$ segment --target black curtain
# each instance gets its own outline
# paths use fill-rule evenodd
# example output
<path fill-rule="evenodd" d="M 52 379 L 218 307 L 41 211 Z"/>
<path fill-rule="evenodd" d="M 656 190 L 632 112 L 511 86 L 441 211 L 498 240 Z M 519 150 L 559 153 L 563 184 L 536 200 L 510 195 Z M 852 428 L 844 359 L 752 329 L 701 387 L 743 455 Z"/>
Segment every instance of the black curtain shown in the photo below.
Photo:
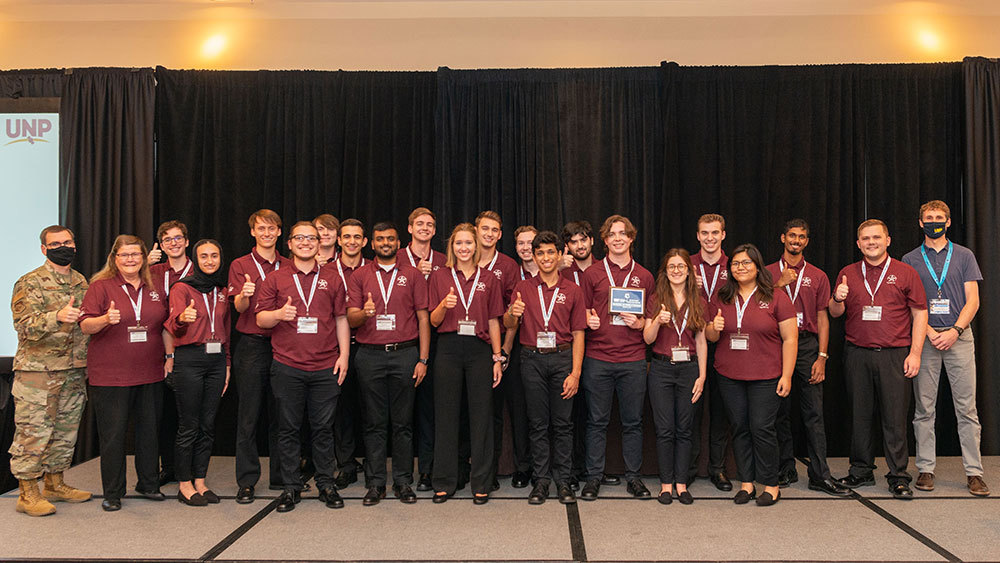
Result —
<path fill-rule="evenodd" d="M 1000 454 L 1000 384 L 995 375 L 1000 369 L 993 336 L 1000 333 L 1000 289 L 996 282 L 1000 277 L 1000 263 L 993 258 L 1000 252 L 1000 227 L 997 222 L 1000 218 L 1000 63 L 996 59 L 966 58 L 962 65 L 964 86 L 965 128 L 965 180 L 964 189 L 965 205 L 960 217 L 964 223 L 964 233 L 968 244 L 977 255 L 984 279 L 980 286 L 981 307 L 974 326 L 978 348 L 977 359 L 979 417 L 982 425 L 982 453 Z M 958 217 L 953 209 L 952 217 L 953 225 Z"/>
<path fill-rule="evenodd" d="M 59 97 L 62 93 L 64 78 L 64 72 L 60 69 L 39 69 L 35 70 L 22 70 L 0 71 L 0 98 L 12 98 Z"/>

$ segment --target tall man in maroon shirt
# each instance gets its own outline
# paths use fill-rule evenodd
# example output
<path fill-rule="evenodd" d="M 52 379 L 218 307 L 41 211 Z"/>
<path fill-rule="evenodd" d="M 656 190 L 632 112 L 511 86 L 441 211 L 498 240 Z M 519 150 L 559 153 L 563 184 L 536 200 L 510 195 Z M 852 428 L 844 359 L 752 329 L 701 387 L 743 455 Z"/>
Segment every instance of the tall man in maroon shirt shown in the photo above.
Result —
<path fill-rule="evenodd" d="M 273 361 L 271 367 L 271 383 L 278 412 L 280 469 L 284 490 L 278 501 L 276 511 L 285 512 L 294 509 L 303 486 L 300 468 L 302 424 L 304 413 L 308 413 L 316 483 L 321 501 L 331 508 L 343 508 L 343 502 L 334 485 L 335 458 L 332 422 L 341 386 L 347 375 L 350 345 L 350 331 L 346 316 L 346 299 L 336 269 L 330 266 L 320 268 L 316 258 L 319 247 L 319 234 L 312 222 L 300 221 L 292 227 L 288 243 L 293 257 L 291 265 L 277 271 L 262 282 L 258 301 L 255 306 L 257 325 L 272 332 Z"/>
<path fill-rule="evenodd" d="M 926 296 L 919 275 L 911 266 L 888 256 L 887 249 L 891 241 L 886 224 L 878 219 L 868 219 L 859 226 L 857 244 L 863 255 L 863 260 L 843 268 L 837 276 L 839 283 L 829 303 L 830 314 L 836 318 L 846 313 L 845 379 L 854 417 L 852 432 L 849 475 L 837 481 L 848 488 L 874 485 L 874 453 L 871 439 L 875 408 L 878 409 L 882 425 L 883 448 L 889 472 L 887 478 L 890 490 L 895 498 L 907 500 L 913 497 L 908 471 L 907 420 L 912 390 L 912 378 L 918 374 L 928 319 Z"/>
<path fill-rule="evenodd" d="M 610 312 L 610 287 L 644 289 L 646 296 L 656 288 L 652 274 L 632 259 L 632 248 L 637 232 L 630 220 L 622 215 L 612 215 L 606 219 L 599 232 L 608 250 L 605 259 L 586 270 L 581 278 L 581 286 L 588 311 L 588 326 L 582 384 L 587 393 L 588 415 L 586 437 L 586 461 L 587 481 L 580 494 L 583 500 L 596 500 L 605 470 L 607 426 L 610 420 L 613 397 L 617 395 L 622 427 L 622 446 L 628 494 L 643 500 L 653 498 L 640 477 L 642 458 L 642 413 L 646 388 L 646 345 L 643 337 L 644 319 L 642 315 Z"/>
<path fill-rule="evenodd" d="M 229 292 L 239 316 L 235 326 L 238 334 L 232 361 L 234 384 L 238 396 L 236 447 L 236 477 L 238 488 L 236 502 L 242 504 L 251 503 L 255 497 L 255 488 L 261 472 L 256 436 L 258 421 L 264 407 L 268 413 L 268 436 L 270 479 L 270 489 L 282 489 L 278 439 L 278 417 L 270 383 L 270 371 L 272 359 L 271 330 L 258 326 L 255 316 L 258 290 L 268 277 L 283 268 L 288 269 L 292 261 L 277 254 L 276 245 L 281 233 L 281 217 L 267 208 L 252 213 L 248 220 L 250 235 L 256 242 L 251 252 L 236 259 L 230 265 L 228 280 Z"/>
<path fill-rule="evenodd" d="M 785 224 L 781 238 L 784 248 L 781 258 L 766 267 L 775 281 L 775 290 L 786 292 L 796 310 L 799 336 L 797 357 L 792 383 L 799 393 L 801 416 L 807 441 L 809 488 L 835 496 L 848 496 L 850 491 L 832 480 L 827 462 L 823 401 L 823 390 L 829 338 L 829 321 L 827 310 L 831 290 L 826 274 L 813 264 L 806 262 L 803 252 L 809 242 L 809 225 L 802 219 L 792 219 Z M 778 484 L 783 487 L 797 481 L 791 423 L 791 398 L 787 395 L 781 401 L 775 426 L 777 431 L 780 454 Z"/>
<path fill-rule="evenodd" d="M 711 302 L 728 278 L 728 259 L 721 246 L 726 237 L 725 220 L 720 214 L 703 214 L 698 221 L 696 235 L 700 245 L 700 251 L 691 255 L 691 261 L 697 272 L 696 282 L 705 295 L 707 301 Z M 709 343 L 706 388 L 709 404 L 709 448 L 708 471 L 711 482 L 721 491 L 732 491 L 732 485 L 725 472 L 726 451 L 729 441 L 730 426 L 718 385 L 719 375 L 714 366 L 715 343 Z M 705 400 L 695 404 L 693 424 L 694 431 L 691 455 L 692 466 L 688 478 L 689 485 L 696 477 L 698 470 L 698 457 L 701 445 L 701 431 Z"/>
<path fill-rule="evenodd" d="M 430 342 L 427 283 L 421 271 L 398 259 L 399 241 L 396 226 L 387 222 L 380 222 L 373 227 L 372 244 L 377 260 L 356 271 L 349 280 L 348 315 L 351 327 L 357 328 L 358 355 L 357 360 L 359 382 L 366 411 L 365 430 L 367 491 L 363 499 L 364 506 L 376 505 L 386 495 L 386 449 L 389 420 L 392 426 L 393 492 L 400 501 L 407 504 L 416 502 L 416 496 L 411 486 L 413 469 L 412 419 L 415 389 L 423 380 L 427 371 Z"/>

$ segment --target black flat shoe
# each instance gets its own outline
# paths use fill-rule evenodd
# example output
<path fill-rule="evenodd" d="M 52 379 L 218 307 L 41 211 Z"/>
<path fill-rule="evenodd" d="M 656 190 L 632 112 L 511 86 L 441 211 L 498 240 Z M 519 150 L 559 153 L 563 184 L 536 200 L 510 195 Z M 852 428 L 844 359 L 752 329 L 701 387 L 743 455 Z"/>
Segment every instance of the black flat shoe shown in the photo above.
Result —
<path fill-rule="evenodd" d="M 430 474 L 423 473 L 419 475 L 418 483 L 416 489 L 418 491 L 429 491 L 433 489 L 432 478 Z"/>
<path fill-rule="evenodd" d="M 556 488 L 560 504 L 576 504 L 576 499 L 574 493 L 568 482 L 563 482 Z"/>
<path fill-rule="evenodd" d="M 474 505 L 481 505 L 486 504 L 489 500 L 489 494 L 475 494 L 473 498 Z"/>
<path fill-rule="evenodd" d="M 386 495 L 386 490 L 384 486 L 373 486 L 368 489 L 362 500 L 364 506 L 373 506 L 378 504 Z"/>
<path fill-rule="evenodd" d="M 875 485 L 875 479 L 873 475 L 868 475 L 864 477 L 858 477 L 850 474 L 842 478 L 834 479 L 835 482 L 844 487 L 852 489 L 863 486 L 871 486 Z"/>
<path fill-rule="evenodd" d="M 616 486 L 621 484 L 621 479 L 618 475 L 605 474 L 602 476 L 601 483 L 603 485 L 612 486 Z"/>
<path fill-rule="evenodd" d="M 395 496 L 404 504 L 412 504 L 417 502 L 417 496 L 409 484 L 405 485 L 393 485 L 393 491 Z"/>
<path fill-rule="evenodd" d="M 205 499 L 209 504 L 220 504 L 220 499 L 214 492 L 208 489 L 202 493 L 200 493 Z"/>
<path fill-rule="evenodd" d="M 592 479 L 587 481 L 582 490 L 580 496 L 581 499 L 590 501 L 598 499 L 599 490 L 601 485 L 601 481 L 597 479 Z"/>
<path fill-rule="evenodd" d="M 672 492 L 668 491 L 664 491 L 658 495 L 657 500 L 660 504 L 667 505 L 673 503 Z"/>
<path fill-rule="evenodd" d="M 335 487 L 330 487 L 320 491 L 319 496 L 319 500 L 325 503 L 326 507 L 334 509 L 344 508 L 344 501 L 337 491 Z"/>
<path fill-rule="evenodd" d="M 764 491 L 756 500 L 756 506 L 770 506 L 778 502 L 780 498 L 780 491 L 777 496 L 772 496 L 771 493 Z"/>
<path fill-rule="evenodd" d="M 164 501 L 166 497 L 163 492 L 158 489 L 151 491 L 143 491 L 138 488 L 135 490 L 137 494 L 146 499 L 154 501 Z"/>
<path fill-rule="evenodd" d="M 235 499 L 238 504 L 247 504 L 252 503 L 255 499 L 255 491 L 253 486 L 249 486 L 247 487 L 240 487 Z"/>
<path fill-rule="evenodd" d="M 756 498 L 756 491 L 748 492 L 742 489 L 741 488 L 734 497 L 734 503 L 740 505 L 748 503 Z"/>
<path fill-rule="evenodd" d="M 432 498 L 432 503 L 440 504 L 446 502 L 452 495 L 445 492 L 437 492 Z"/>
<path fill-rule="evenodd" d="M 101 507 L 105 511 L 110 512 L 117 511 L 121 509 L 121 503 L 120 499 L 113 499 L 107 498 L 102 501 Z"/>
<path fill-rule="evenodd" d="M 724 473 L 720 472 L 718 473 L 710 474 L 710 479 L 713 484 L 717 489 L 721 491 L 728 492 L 732 490 L 733 486 L 731 482 Z"/>
<path fill-rule="evenodd" d="M 818 481 L 810 480 L 808 484 L 809 489 L 823 492 L 832 496 L 843 497 L 851 496 L 853 492 L 848 488 L 842 486 L 831 479 L 827 479 Z"/>
<path fill-rule="evenodd" d="M 196 492 L 189 498 L 185 497 L 182 492 L 178 491 L 177 497 L 178 501 L 183 503 L 189 506 L 208 506 L 208 501 L 202 495 Z"/>
<path fill-rule="evenodd" d="M 529 495 L 528 503 L 534 505 L 539 505 L 545 502 L 549 493 L 549 487 L 548 483 L 540 482 L 542 483 L 536 483 Z"/>
<path fill-rule="evenodd" d="M 527 487 L 530 482 L 530 475 L 526 472 L 517 471 L 512 475 L 511 484 L 512 488 L 523 488 Z"/>
<path fill-rule="evenodd" d="M 334 480 L 334 485 L 339 491 L 358 481 L 357 471 L 342 470 Z"/>
<path fill-rule="evenodd" d="M 678 494 L 678 500 L 681 504 L 688 505 L 692 504 L 694 501 L 693 496 L 686 490 Z"/>

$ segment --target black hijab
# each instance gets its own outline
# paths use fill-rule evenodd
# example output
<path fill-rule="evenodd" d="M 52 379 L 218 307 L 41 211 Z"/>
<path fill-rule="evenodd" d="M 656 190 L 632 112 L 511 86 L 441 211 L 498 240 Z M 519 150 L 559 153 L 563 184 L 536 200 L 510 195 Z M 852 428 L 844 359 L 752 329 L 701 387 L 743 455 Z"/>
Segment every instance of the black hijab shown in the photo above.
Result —
<path fill-rule="evenodd" d="M 223 262 L 221 245 L 216 241 L 212 239 L 201 239 L 194 245 L 193 256 L 193 269 L 191 274 L 178 281 L 185 283 L 201 293 L 207 293 L 216 288 L 220 288 L 224 289 L 227 285 L 228 281 L 222 266 Z M 207 274 L 203 272 L 197 259 L 198 249 L 205 244 L 210 244 L 219 249 L 220 257 L 220 264 L 218 269 L 212 274 Z"/>

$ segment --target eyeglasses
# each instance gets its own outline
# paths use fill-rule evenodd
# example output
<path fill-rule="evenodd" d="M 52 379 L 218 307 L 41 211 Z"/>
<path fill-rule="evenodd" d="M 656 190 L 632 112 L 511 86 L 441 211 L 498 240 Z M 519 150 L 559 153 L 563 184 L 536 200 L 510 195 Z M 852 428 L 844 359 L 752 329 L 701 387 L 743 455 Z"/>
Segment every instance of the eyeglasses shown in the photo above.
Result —
<path fill-rule="evenodd" d="M 186 239 L 183 235 L 178 235 L 173 237 L 165 237 L 161 240 L 161 244 L 165 245 L 173 243 L 180 243 Z"/>
<path fill-rule="evenodd" d="M 683 264 L 670 264 L 666 266 L 667 271 L 672 271 L 681 272 L 687 270 L 687 266 Z"/>
<path fill-rule="evenodd" d="M 750 269 L 754 264 L 753 260 L 747 259 L 748 260 L 736 261 L 732 262 L 733 269 Z"/>
<path fill-rule="evenodd" d="M 58 242 L 52 242 L 45 245 L 49 249 L 56 249 L 62 247 L 75 248 L 75 242 L 71 240 L 70 241 Z"/>
<path fill-rule="evenodd" d="M 143 255 L 142 253 L 117 253 L 116 256 L 124 260 L 142 259 Z"/>
<path fill-rule="evenodd" d="M 295 235 L 290 237 L 297 242 L 316 242 L 318 239 L 318 237 L 314 235 L 299 235 Z"/>

